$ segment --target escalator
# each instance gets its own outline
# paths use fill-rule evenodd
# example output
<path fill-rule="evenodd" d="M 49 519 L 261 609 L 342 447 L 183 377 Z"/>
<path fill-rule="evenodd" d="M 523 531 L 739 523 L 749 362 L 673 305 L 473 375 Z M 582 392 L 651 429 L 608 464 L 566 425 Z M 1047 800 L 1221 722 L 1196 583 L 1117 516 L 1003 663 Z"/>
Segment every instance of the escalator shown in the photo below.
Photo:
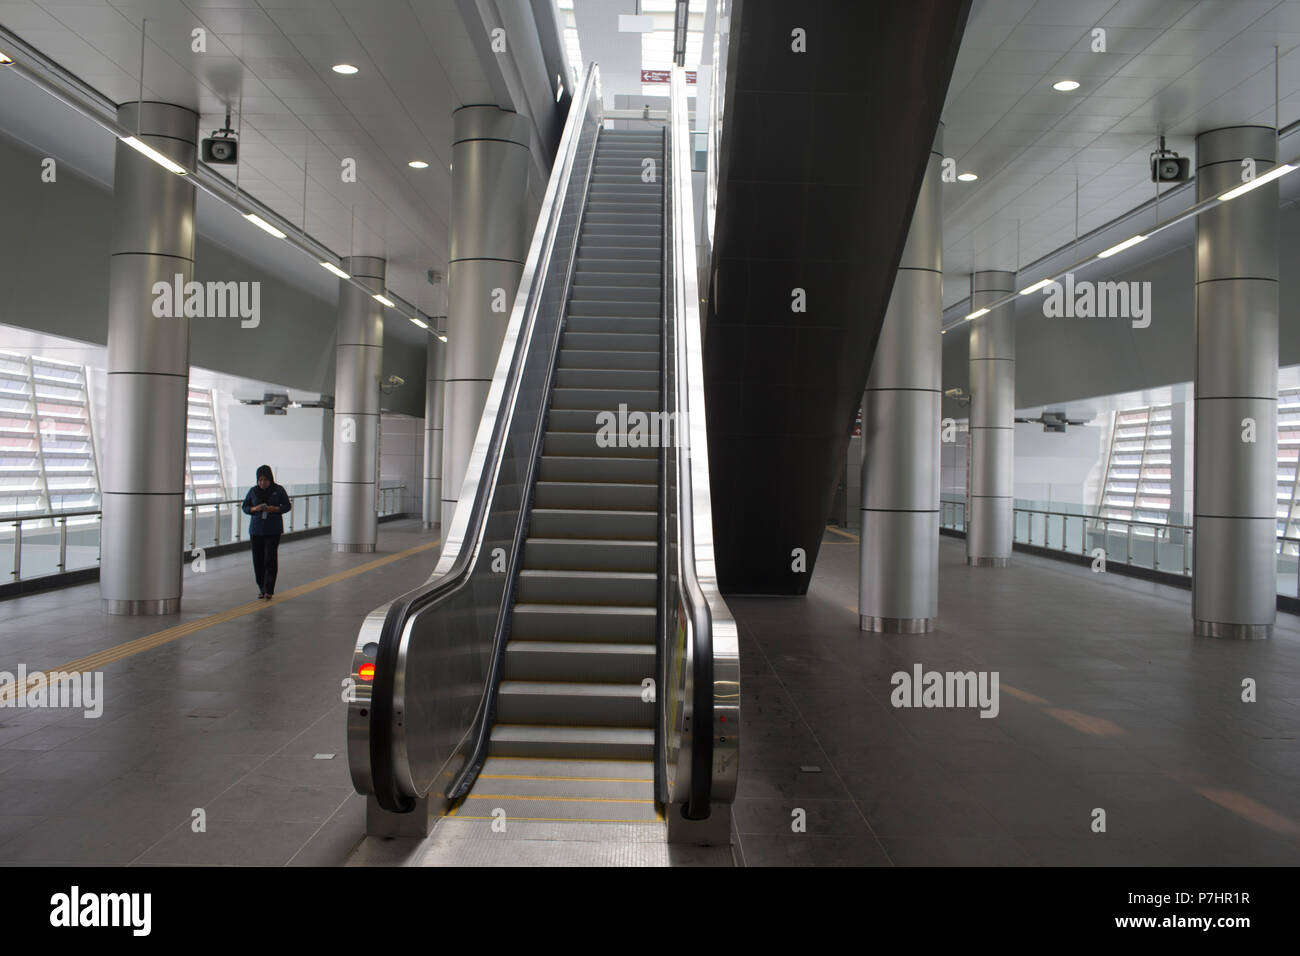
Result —
<path fill-rule="evenodd" d="M 370 832 L 421 832 L 420 822 L 443 814 L 463 820 L 664 826 L 667 839 L 725 843 L 738 766 L 739 682 L 736 628 L 713 580 L 712 533 L 684 77 L 676 70 L 668 129 L 605 130 L 594 64 L 573 100 L 455 515 L 444 534 L 444 549 L 430 582 L 369 614 L 357 640 L 349 716 L 349 760 L 355 786 L 369 798 Z"/>

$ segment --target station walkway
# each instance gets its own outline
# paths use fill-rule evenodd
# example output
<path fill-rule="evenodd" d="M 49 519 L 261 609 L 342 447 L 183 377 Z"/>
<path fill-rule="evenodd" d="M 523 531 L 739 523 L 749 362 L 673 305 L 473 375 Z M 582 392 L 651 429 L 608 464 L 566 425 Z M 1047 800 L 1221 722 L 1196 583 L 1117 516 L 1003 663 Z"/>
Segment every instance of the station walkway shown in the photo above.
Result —
<path fill-rule="evenodd" d="M 740 785 L 734 809 L 738 858 L 747 865 L 1300 865 L 1300 629 L 1296 617 L 1280 613 L 1273 641 L 1239 642 L 1192 638 L 1188 591 L 1016 552 L 1008 569 L 968 569 L 962 540 L 941 537 L 938 629 L 930 635 L 857 634 L 858 543 L 841 530 L 828 531 L 807 599 L 727 598 L 740 632 L 744 713 Z M 895 709 L 890 705 L 891 675 L 920 663 L 927 670 L 1000 672 L 1000 713 L 987 720 L 971 709 Z M 1258 703 L 1241 703 L 1243 678 L 1258 682 Z M 791 832 L 792 810 L 806 810 L 806 833 Z M 1106 811 L 1104 834 L 1091 831 L 1096 808 Z"/>
<path fill-rule="evenodd" d="M 857 632 L 857 544 L 842 532 L 828 532 L 807 598 L 730 598 L 742 640 L 744 727 L 739 793 L 734 808 L 734 862 L 746 865 L 1086 864 L 1300 864 L 1300 632 L 1296 618 L 1281 614 L 1272 642 L 1236 643 L 1191 638 L 1186 591 L 1017 553 L 1007 570 L 965 568 L 961 540 L 942 538 L 939 630 L 930 635 L 872 636 Z M 432 566 L 438 537 L 408 520 L 383 524 L 378 554 L 334 554 L 321 536 L 282 545 L 280 593 L 271 605 L 256 601 L 247 554 L 210 558 L 202 576 L 187 570 L 185 609 L 178 619 L 101 616 L 94 585 L 5 601 L 0 629 L 0 671 L 46 668 L 86 659 L 104 672 L 104 716 L 87 720 L 79 711 L 0 708 L 0 864 L 234 864 L 289 865 L 489 863 L 727 864 L 728 853 L 667 850 L 644 837 L 558 850 L 557 834 L 538 829 L 509 847 L 460 822 L 459 847 L 450 847 L 447 819 L 429 841 L 362 841 L 365 803 L 353 793 L 346 763 L 342 690 L 359 621 L 374 606 L 425 580 Z M 999 671 L 1000 714 L 983 720 L 975 710 L 891 708 L 891 675 L 920 663 L 927 670 Z M 1241 680 L 1257 681 L 1259 702 L 1241 703 Z M 1096 807 L 1106 810 L 1106 833 L 1091 832 Z M 205 810 L 205 832 L 193 830 L 194 810 Z M 806 832 L 791 830 L 797 810 L 805 811 Z"/>
<path fill-rule="evenodd" d="M 335 554 L 326 535 L 286 540 L 280 545 L 278 590 L 273 602 L 258 601 L 248 553 L 208 558 L 202 575 L 187 567 L 182 614 L 168 617 L 131 618 L 101 615 L 96 584 L 10 600 L 0 610 L 0 671 L 47 669 L 96 655 L 88 664 L 104 671 L 103 716 L 90 720 L 79 711 L 0 708 L 0 864 L 135 864 L 332 865 L 344 859 L 364 831 L 364 802 L 352 789 L 347 764 L 342 680 L 348 671 L 359 622 L 374 606 L 423 582 L 433 567 L 438 537 L 411 519 L 382 524 L 375 554 Z M 205 810 L 205 832 L 194 832 L 194 810 Z"/>

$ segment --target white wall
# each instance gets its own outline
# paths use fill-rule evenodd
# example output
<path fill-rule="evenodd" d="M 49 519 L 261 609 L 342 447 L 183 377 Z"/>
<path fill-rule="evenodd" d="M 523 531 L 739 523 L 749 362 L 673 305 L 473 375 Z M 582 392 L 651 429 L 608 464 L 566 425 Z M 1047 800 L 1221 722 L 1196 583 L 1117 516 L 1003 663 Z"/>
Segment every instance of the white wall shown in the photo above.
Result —
<path fill-rule="evenodd" d="M 284 416 L 266 415 L 261 406 L 241 405 L 229 391 L 217 389 L 218 420 L 225 448 L 229 449 L 230 457 L 226 462 L 227 480 L 241 493 L 256 482 L 256 469 L 264 463 L 270 466 L 278 483 L 295 492 L 328 484 L 330 480 L 322 439 L 324 410 L 315 408 L 290 409 Z"/>
<path fill-rule="evenodd" d="M 1045 432 L 1041 425 L 1020 423 L 1015 428 L 1014 498 L 1046 505 L 1094 506 L 1097 502 L 1095 495 L 1090 499 L 1088 493 L 1089 479 L 1095 480 L 1097 471 L 1104 466 L 1105 448 L 1102 443 L 1103 428 L 1096 426 L 1068 426 L 1065 433 Z"/>
<path fill-rule="evenodd" d="M 422 512 L 424 419 L 407 415 L 384 413 L 381 418 L 380 461 L 381 485 L 405 484 L 406 489 L 400 511 L 418 514 Z"/>

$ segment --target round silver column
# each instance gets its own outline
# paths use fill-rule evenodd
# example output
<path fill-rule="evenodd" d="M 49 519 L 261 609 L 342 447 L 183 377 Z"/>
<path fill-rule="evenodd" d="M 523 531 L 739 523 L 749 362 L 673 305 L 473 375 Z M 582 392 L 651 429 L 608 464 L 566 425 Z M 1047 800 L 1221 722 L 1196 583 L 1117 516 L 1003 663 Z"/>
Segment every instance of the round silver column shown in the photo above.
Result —
<path fill-rule="evenodd" d="M 1231 638 L 1270 638 L 1276 616 L 1276 470 L 1278 359 L 1278 185 L 1271 182 L 1202 213 L 1196 220 L 1196 340 L 1193 568 L 1193 616 L 1196 635 Z M 1256 175 L 1266 173 L 1276 162 L 1274 131 L 1268 127 L 1248 126 L 1210 130 L 1197 136 L 1197 200 L 1205 200 L 1243 183 L 1243 159 L 1254 159 Z M 1245 441 L 1252 423 L 1254 441 Z"/>
<path fill-rule="evenodd" d="M 374 552 L 377 541 L 378 440 L 380 409 L 379 383 L 382 371 L 383 305 L 350 282 L 340 279 L 336 355 L 331 540 L 337 552 Z M 373 292 L 383 293 L 385 285 L 385 259 L 367 256 L 352 256 L 341 261 L 341 268 Z"/>
<path fill-rule="evenodd" d="M 101 594 L 103 610 L 113 614 L 167 614 L 179 612 L 182 591 L 187 400 L 189 357 L 189 320 L 174 309 L 179 293 L 160 298 L 154 283 L 165 283 L 169 291 L 193 279 L 195 189 L 185 177 L 173 174 L 121 141 L 116 144 L 109 290 L 105 464 L 102 475 Z M 194 168 L 198 115 L 191 109 L 164 103 L 123 104 L 118 111 L 118 122 L 155 150 L 187 168 Z M 155 315 L 154 302 L 159 301 L 163 315 Z"/>
<path fill-rule="evenodd" d="M 941 187 L 942 125 L 932 147 L 864 395 L 859 608 L 862 631 L 918 634 L 932 630 L 937 611 L 939 522 L 939 430 L 941 391 L 942 237 L 942 202 Z"/>
<path fill-rule="evenodd" d="M 426 388 L 424 442 L 424 476 L 422 522 L 424 529 L 439 526 L 441 514 L 441 490 L 445 344 L 435 335 L 430 335 L 426 349 Z"/>
<path fill-rule="evenodd" d="M 1013 514 L 1014 414 L 1015 371 L 1015 307 L 1005 306 L 973 320 L 969 341 L 970 435 L 969 514 L 967 524 L 967 564 L 978 567 L 1006 567 L 1012 550 Z M 1015 290 L 1015 273 L 995 270 L 972 273 L 970 309 L 973 313 Z"/>
<path fill-rule="evenodd" d="M 450 260 L 448 268 L 448 322 L 445 367 L 441 526 L 448 528 L 457 503 L 527 252 L 527 191 L 529 158 L 527 122 L 517 114 L 489 106 L 467 106 L 454 112 L 453 174 Z"/>

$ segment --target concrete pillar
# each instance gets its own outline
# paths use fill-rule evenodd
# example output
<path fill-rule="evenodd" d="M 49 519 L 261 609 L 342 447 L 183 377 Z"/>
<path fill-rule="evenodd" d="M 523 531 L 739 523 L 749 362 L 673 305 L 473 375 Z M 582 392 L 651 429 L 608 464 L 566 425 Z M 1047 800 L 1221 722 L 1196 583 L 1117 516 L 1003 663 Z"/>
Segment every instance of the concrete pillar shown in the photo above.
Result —
<path fill-rule="evenodd" d="M 155 283 L 188 283 L 193 276 L 195 188 L 186 178 L 168 171 L 121 141 L 116 143 L 108 316 L 107 396 L 105 466 L 102 477 L 102 535 L 100 586 L 103 610 L 115 614 L 167 614 L 179 612 L 182 586 L 184 535 L 184 483 L 189 355 L 189 321 L 183 314 L 155 316 Z M 123 104 L 118 111 L 118 122 L 155 150 L 188 169 L 194 167 L 199 115 L 186 108 L 165 103 Z M 174 295 L 163 302 L 174 306 Z"/>
<path fill-rule="evenodd" d="M 336 352 L 331 540 L 337 552 L 374 552 L 377 541 L 378 436 L 379 432 L 384 307 L 371 294 L 340 278 Z M 385 288 L 386 260 L 368 256 L 352 256 L 341 261 L 341 268 L 368 289 L 381 294 Z"/>
<path fill-rule="evenodd" d="M 970 499 L 966 542 L 968 565 L 980 567 L 1003 567 L 1008 564 L 1012 548 L 1013 523 L 1014 404 L 1015 380 L 1015 306 L 1010 304 L 972 320 L 969 341 L 970 427 Z M 980 271 L 972 274 L 970 311 L 975 312 L 1015 290 L 1015 273 L 1006 271 Z"/>
<path fill-rule="evenodd" d="M 442 498 L 441 491 L 442 465 L 445 344 L 434 334 L 428 338 L 426 357 L 426 380 L 424 438 L 424 478 L 422 520 L 423 528 L 432 528 L 440 524 Z"/>
<path fill-rule="evenodd" d="M 1231 638 L 1270 638 L 1276 615 L 1276 466 L 1278 367 L 1278 185 L 1270 183 L 1203 212 L 1196 220 L 1196 361 L 1194 425 L 1193 614 L 1196 635 Z M 1243 159 L 1252 159 L 1258 176 L 1276 165 L 1274 130 L 1266 127 L 1244 126 L 1208 131 L 1197 136 L 1197 201 L 1211 198 L 1243 183 Z"/>
<path fill-rule="evenodd" d="M 527 252 L 528 123 L 517 114 L 491 106 L 467 106 L 454 111 L 451 247 L 448 271 L 448 315 L 443 416 L 442 527 L 448 529 L 459 496 Z"/>
<path fill-rule="evenodd" d="M 932 148 L 869 376 L 863 407 L 863 451 L 861 496 L 860 579 L 860 629 L 873 632 L 918 633 L 931 631 L 937 614 L 939 519 L 939 430 L 941 395 L 942 255 L 942 126 Z"/>

